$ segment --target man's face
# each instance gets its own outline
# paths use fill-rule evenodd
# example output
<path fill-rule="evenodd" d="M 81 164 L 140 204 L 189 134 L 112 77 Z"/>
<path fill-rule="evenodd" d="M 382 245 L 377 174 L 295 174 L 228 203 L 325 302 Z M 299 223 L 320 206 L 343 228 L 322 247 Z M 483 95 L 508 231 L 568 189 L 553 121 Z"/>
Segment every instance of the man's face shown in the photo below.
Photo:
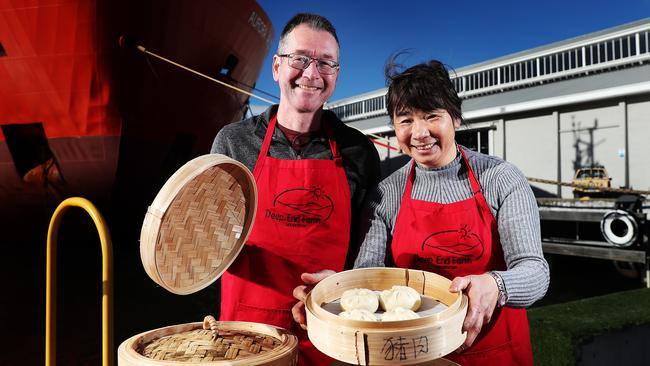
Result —
<path fill-rule="evenodd" d="M 273 63 L 273 76 L 280 86 L 281 96 L 280 104 L 286 104 L 289 110 L 298 113 L 311 113 L 319 110 L 333 93 L 338 76 L 338 71 L 331 75 L 321 75 L 317 69 L 316 62 L 312 62 L 306 70 L 293 69 L 288 63 L 288 58 L 275 55 Z M 304 24 L 301 24 L 293 29 L 285 38 L 284 48 L 280 51 L 284 54 L 300 54 L 325 60 L 339 61 L 338 45 L 334 37 L 328 31 L 315 30 Z"/>

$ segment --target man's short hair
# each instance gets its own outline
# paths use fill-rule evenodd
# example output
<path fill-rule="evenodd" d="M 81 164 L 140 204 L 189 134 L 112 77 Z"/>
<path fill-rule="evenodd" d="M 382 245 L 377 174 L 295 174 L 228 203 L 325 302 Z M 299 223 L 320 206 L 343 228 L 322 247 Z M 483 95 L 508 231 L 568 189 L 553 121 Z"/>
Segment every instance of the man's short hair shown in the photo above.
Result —
<path fill-rule="evenodd" d="M 285 53 L 284 47 L 285 49 L 286 38 L 288 34 L 301 24 L 305 24 L 314 30 L 325 31 L 331 34 L 336 41 L 338 47 L 339 45 L 339 41 L 336 32 L 336 30 L 330 21 L 326 18 L 320 15 L 311 13 L 299 13 L 290 19 L 285 26 L 280 36 L 277 52 L 279 54 Z"/>

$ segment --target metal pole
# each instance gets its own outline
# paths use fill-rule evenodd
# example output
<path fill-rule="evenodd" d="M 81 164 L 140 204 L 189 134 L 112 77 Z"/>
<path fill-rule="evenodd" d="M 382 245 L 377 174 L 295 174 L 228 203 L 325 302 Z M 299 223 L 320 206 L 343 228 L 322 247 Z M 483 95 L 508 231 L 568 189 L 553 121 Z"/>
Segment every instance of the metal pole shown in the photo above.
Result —
<path fill-rule="evenodd" d="M 109 366 L 114 365 L 113 348 L 113 325 L 112 321 L 113 309 L 113 300 L 112 269 L 113 265 L 112 252 L 112 245 L 109 231 L 104 219 L 94 205 L 86 199 L 78 197 L 65 199 L 57 208 L 51 219 L 48 231 L 47 242 L 46 277 L 46 324 L 45 347 L 45 366 L 56 366 L 56 249 L 58 229 L 64 213 L 71 207 L 79 207 L 85 209 L 95 224 L 99 234 L 102 253 L 102 365 Z"/>

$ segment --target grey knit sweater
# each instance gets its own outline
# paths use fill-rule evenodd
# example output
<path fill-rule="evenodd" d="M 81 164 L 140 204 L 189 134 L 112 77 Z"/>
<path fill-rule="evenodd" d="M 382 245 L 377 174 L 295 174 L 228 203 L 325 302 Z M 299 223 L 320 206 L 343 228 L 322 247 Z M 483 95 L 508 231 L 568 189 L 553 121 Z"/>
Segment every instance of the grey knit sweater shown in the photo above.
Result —
<path fill-rule="evenodd" d="M 507 306 L 515 307 L 527 307 L 544 296 L 549 284 L 549 272 L 548 265 L 542 254 L 538 209 L 532 191 L 523 174 L 513 165 L 498 158 L 478 153 L 464 148 L 470 164 L 478 179 L 487 202 L 498 224 L 498 229 L 507 267 L 506 271 L 496 272 L 503 278 L 508 298 Z M 380 183 L 376 191 L 370 195 L 361 232 L 366 235 L 355 263 L 355 267 L 384 266 L 391 250 L 390 245 L 395 223 L 411 163 L 409 162 Z M 461 161 L 463 157 L 458 153 L 456 159 L 445 167 L 434 169 L 426 169 L 418 166 L 412 192 L 412 199 L 443 203 L 451 203 L 470 198 L 472 194 L 466 167 Z"/>

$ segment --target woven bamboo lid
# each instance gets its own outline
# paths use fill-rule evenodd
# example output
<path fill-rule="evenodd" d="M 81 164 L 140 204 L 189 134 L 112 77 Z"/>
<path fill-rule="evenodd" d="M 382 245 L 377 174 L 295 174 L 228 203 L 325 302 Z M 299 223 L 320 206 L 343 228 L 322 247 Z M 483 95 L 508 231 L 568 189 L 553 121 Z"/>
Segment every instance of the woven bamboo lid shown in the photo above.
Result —
<path fill-rule="evenodd" d="M 257 193 L 254 179 L 249 170 L 242 164 L 224 155 L 212 154 L 198 157 L 188 162 L 173 174 L 164 185 L 148 209 L 141 232 L 140 245 L 141 259 L 146 272 L 156 283 L 173 293 L 183 295 L 193 293 L 206 287 L 216 280 L 234 260 L 241 250 L 252 227 L 257 204 Z"/>
<path fill-rule="evenodd" d="M 119 366 L 164 366 L 177 365 L 250 366 L 254 365 L 275 366 L 296 366 L 298 362 L 298 338 L 284 329 L 264 324 L 248 322 L 215 322 L 220 334 L 216 339 L 212 337 L 211 331 L 202 328 L 202 323 L 189 323 L 170 326 L 149 331 L 133 336 L 120 344 L 117 354 Z"/>

